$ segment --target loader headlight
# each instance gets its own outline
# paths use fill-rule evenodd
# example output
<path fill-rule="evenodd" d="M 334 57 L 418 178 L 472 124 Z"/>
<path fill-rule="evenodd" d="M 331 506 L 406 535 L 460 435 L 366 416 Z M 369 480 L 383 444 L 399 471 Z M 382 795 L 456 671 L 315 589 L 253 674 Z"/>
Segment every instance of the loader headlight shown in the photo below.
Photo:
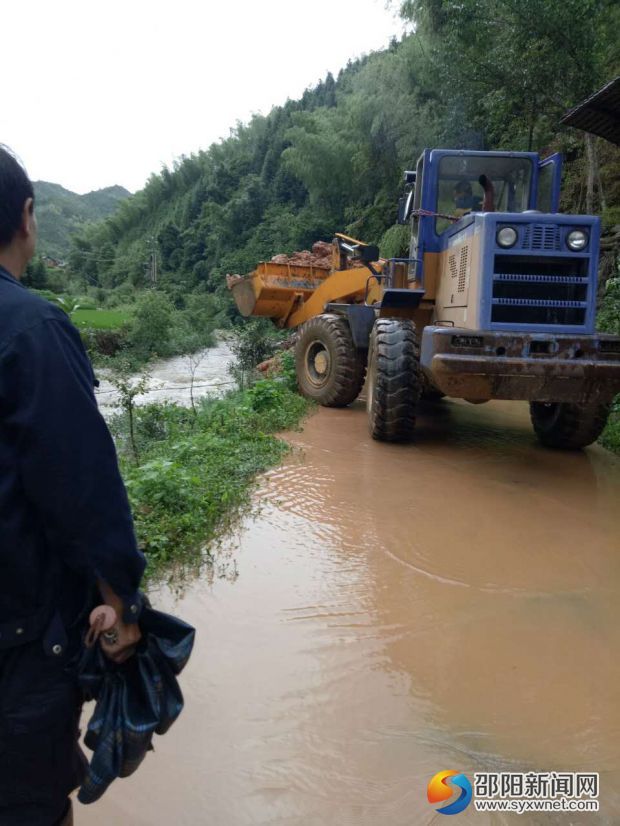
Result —
<path fill-rule="evenodd" d="M 510 248 L 517 242 L 517 232 L 513 227 L 505 226 L 498 230 L 496 237 L 498 245 L 505 248 Z"/>
<path fill-rule="evenodd" d="M 588 233 L 582 230 L 577 229 L 570 231 L 566 237 L 567 246 L 574 251 L 581 251 L 587 246 L 588 240 Z"/>

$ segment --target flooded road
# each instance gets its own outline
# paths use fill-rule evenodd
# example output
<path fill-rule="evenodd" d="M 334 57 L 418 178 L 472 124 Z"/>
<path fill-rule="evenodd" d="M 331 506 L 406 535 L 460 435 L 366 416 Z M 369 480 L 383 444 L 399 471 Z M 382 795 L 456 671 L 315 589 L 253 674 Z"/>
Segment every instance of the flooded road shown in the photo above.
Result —
<path fill-rule="evenodd" d="M 296 448 L 283 466 L 267 474 L 258 493 L 260 512 L 246 519 L 224 551 L 237 558 L 238 580 L 194 581 L 178 601 L 165 590 L 154 596 L 158 605 L 175 611 L 199 628 L 195 652 L 182 678 L 187 704 L 184 714 L 132 778 L 116 782 L 98 805 L 76 810 L 78 824 L 261 826 L 398 826 L 444 822 L 425 798 L 427 781 L 439 770 L 478 771 L 600 771 L 600 814 L 482 815 L 471 806 L 459 815 L 458 823 L 620 824 L 620 460 L 596 446 L 581 453 L 555 453 L 536 446 L 524 404 L 498 402 L 478 407 L 447 400 L 423 413 L 415 446 L 377 444 L 368 437 L 362 402 L 344 410 L 319 410 L 291 440 Z"/>

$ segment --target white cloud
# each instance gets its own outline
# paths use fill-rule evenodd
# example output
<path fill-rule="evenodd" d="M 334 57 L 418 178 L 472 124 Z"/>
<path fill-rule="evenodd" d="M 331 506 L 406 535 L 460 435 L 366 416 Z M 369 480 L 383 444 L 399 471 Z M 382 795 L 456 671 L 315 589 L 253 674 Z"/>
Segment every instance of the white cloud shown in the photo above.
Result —
<path fill-rule="evenodd" d="M 296 98 L 331 70 L 334 74 L 352 58 L 382 47 L 403 30 L 401 24 L 385 6 L 385 0 L 317 0 L 302 4 L 281 0 L 197 2 L 190 0 L 106 0 L 33 0 L 29 3 L 5 5 L 2 12 L 3 43 L 2 48 L 3 75 L 0 141 L 9 145 L 22 157 L 32 178 L 54 181 L 79 193 L 117 183 L 134 190 L 142 186 L 150 174 L 180 155 L 206 148 L 239 121 L 247 121 L 253 112 L 265 112 L 288 97 Z"/>

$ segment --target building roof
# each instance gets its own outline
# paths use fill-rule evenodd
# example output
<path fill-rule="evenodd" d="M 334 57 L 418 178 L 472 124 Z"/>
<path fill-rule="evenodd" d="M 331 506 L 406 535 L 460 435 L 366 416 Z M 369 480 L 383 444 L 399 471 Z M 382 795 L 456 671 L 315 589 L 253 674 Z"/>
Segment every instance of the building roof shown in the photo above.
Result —
<path fill-rule="evenodd" d="M 615 144 L 620 146 L 620 75 L 584 101 L 565 114 L 561 119 L 562 123 L 602 137 Z"/>

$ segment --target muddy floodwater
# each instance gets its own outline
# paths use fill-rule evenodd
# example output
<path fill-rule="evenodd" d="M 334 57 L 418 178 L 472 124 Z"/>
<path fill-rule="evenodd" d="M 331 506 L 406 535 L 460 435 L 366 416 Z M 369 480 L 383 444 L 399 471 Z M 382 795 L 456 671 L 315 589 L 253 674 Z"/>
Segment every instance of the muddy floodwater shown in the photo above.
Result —
<path fill-rule="evenodd" d="M 191 402 L 192 370 L 193 374 L 193 393 L 195 401 L 205 396 L 217 396 L 232 388 L 234 383 L 228 369 L 232 359 L 232 353 L 226 341 L 220 341 L 215 345 L 191 356 L 180 356 L 155 362 L 148 366 L 148 387 L 145 393 L 136 397 L 136 404 L 161 403 L 168 402 L 189 406 Z M 118 393 L 106 376 L 106 371 L 97 370 L 100 386 L 95 390 L 99 407 L 106 418 L 118 412 Z"/>
<path fill-rule="evenodd" d="M 425 798 L 428 779 L 440 770 L 477 771 L 567 771 L 600 773 L 600 814 L 482 814 L 469 807 L 454 820 L 460 823 L 620 824 L 620 460 L 597 446 L 578 453 L 549 452 L 535 444 L 524 404 L 494 403 L 478 407 L 446 400 L 421 414 L 416 445 L 375 444 L 367 434 L 363 403 L 344 410 L 320 409 L 291 440 L 296 448 L 284 464 L 263 478 L 257 497 L 260 511 L 246 518 L 223 552 L 236 560 L 238 578 L 194 581 L 179 599 L 166 590 L 154 596 L 159 605 L 176 611 L 199 629 L 195 653 L 182 678 L 187 704 L 183 715 L 133 777 L 116 782 L 98 805 L 77 808 L 79 825 L 190 826 L 402 826 L 445 822 Z"/>

